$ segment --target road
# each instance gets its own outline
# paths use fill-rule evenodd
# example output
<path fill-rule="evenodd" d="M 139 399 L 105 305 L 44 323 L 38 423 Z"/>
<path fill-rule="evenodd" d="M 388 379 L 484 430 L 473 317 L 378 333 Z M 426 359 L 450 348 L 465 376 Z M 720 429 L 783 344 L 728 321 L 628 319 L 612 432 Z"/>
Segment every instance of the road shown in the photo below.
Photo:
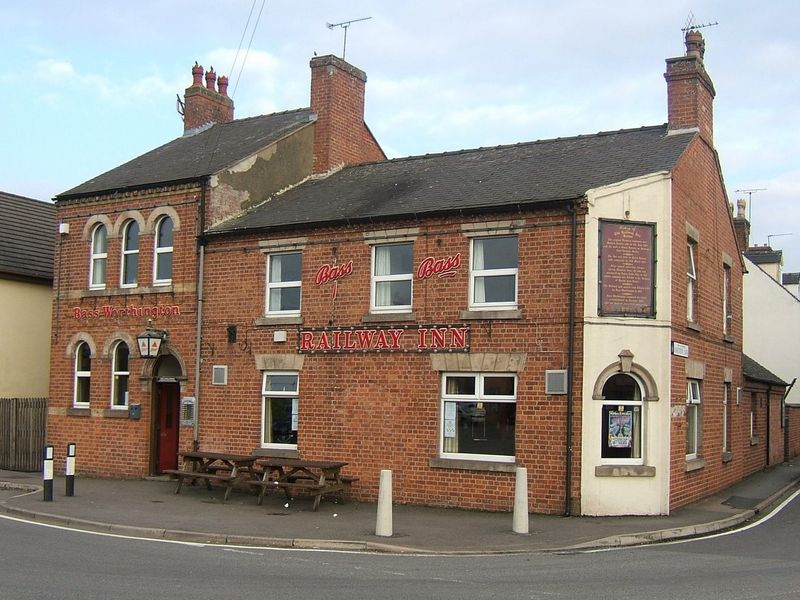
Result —
<path fill-rule="evenodd" d="M 800 554 L 797 539 L 800 528 L 800 499 L 794 497 L 783 508 L 755 526 L 731 534 L 677 544 L 665 544 L 592 553 L 532 554 L 473 556 L 406 556 L 220 547 L 141 540 L 53 528 L 0 518 L 0 598 L 7 600 L 54 598 L 66 600 L 168 598 L 172 600 L 231 599 L 395 599 L 420 598 L 453 599 L 479 598 L 624 600 L 654 598 L 703 600 L 800 599 Z"/>

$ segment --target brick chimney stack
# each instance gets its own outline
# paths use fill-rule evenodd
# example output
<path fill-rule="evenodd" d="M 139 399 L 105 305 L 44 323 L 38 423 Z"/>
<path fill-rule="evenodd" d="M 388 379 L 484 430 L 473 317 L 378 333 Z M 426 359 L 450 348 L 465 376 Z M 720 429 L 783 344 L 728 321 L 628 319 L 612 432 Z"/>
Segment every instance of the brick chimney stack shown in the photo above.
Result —
<path fill-rule="evenodd" d="M 750 224 L 745 215 L 746 200 L 740 198 L 737 202 L 737 211 L 733 220 L 734 224 L 735 234 L 738 245 L 741 252 L 745 252 L 748 250 L 749 246 Z"/>
<path fill-rule="evenodd" d="M 364 121 L 364 105 L 366 73 L 332 54 L 311 59 L 311 109 L 318 116 L 315 124 L 313 173 L 323 173 L 340 166 L 386 159 L 386 157 Z"/>
<path fill-rule="evenodd" d="M 226 123 L 233 120 L 234 108 L 232 99 L 227 96 L 228 78 L 224 76 L 219 77 L 219 91 L 217 91 L 217 75 L 212 66 L 205 74 L 205 88 L 203 84 L 204 68 L 195 62 L 192 72 L 193 81 L 191 86 L 185 90 L 184 103 L 184 135 L 190 135 L 197 132 L 206 126 L 216 123 Z"/>
<path fill-rule="evenodd" d="M 668 87 L 668 125 L 670 131 L 683 130 L 693 128 L 699 129 L 700 135 L 713 147 L 713 101 L 715 94 L 713 83 L 705 70 L 703 61 L 705 49 L 705 44 L 702 34 L 696 30 L 688 30 L 685 36 L 686 56 L 666 59 L 667 69 L 664 76 Z"/>

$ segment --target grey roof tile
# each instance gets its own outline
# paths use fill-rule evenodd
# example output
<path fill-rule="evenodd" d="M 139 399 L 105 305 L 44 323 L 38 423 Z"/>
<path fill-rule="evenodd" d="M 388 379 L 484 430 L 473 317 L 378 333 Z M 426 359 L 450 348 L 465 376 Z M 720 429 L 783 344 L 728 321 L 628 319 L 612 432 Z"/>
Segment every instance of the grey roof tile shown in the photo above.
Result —
<path fill-rule="evenodd" d="M 49 203 L 0 191 L 0 276 L 52 281 L 55 237 L 55 206 Z"/>
<path fill-rule="evenodd" d="M 118 190 L 196 179 L 216 173 L 254 154 L 308 123 L 314 115 L 309 108 L 235 120 L 229 123 L 217 124 L 199 133 L 174 140 L 58 195 L 55 199 L 60 200 Z"/>
<path fill-rule="evenodd" d="M 671 170 L 696 134 L 692 132 L 667 136 L 666 125 L 588 135 L 390 160 L 347 167 L 324 178 L 312 179 L 271 198 L 241 215 L 213 228 L 210 233 L 239 232 L 291 226 L 440 214 L 456 211 L 485 211 L 582 197 L 589 189 L 656 172 Z"/>
<path fill-rule="evenodd" d="M 745 377 L 752 380 L 764 383 L 782 386 L 788 385 L 787 383 L 754 360 L 748 356 L 743 354 L 742 359 L 742 367 Z"/>

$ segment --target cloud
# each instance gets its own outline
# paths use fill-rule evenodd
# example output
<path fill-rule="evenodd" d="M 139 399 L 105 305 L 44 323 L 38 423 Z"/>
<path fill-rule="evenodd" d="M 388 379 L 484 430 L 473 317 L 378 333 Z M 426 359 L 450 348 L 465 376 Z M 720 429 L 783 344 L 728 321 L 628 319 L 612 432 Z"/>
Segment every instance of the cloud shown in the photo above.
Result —
<path fill-rule="evenodd" d="M 73 66 L 70 62 L 48 58 L 37 62 L 34 71 L 34 75 L 37 79 L 48 82 L 52 82 L 67 79 L 72 79 L 75 75 L 75 70 Z"/>

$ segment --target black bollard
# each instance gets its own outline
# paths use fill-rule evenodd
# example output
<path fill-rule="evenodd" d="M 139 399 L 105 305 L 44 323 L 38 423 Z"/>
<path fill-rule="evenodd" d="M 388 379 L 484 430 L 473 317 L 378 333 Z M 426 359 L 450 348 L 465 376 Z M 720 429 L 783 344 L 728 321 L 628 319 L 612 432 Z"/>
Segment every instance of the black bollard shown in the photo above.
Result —
<path fill-rule="evenodd" d="M 45 451 L 43 469 L 43 500 L 48 502 L 53 500 L 53 462 L 54 454 L 52 445 L 45 445 Z"/>
<path fill-rule="evenodd" d="M 71 497 L 75 495 L 74 486 L 75 463 L 76 449 L 76 443 L 69 443 L 67 449 L 65 475 L 66 483 L 66 496 Z"/>

